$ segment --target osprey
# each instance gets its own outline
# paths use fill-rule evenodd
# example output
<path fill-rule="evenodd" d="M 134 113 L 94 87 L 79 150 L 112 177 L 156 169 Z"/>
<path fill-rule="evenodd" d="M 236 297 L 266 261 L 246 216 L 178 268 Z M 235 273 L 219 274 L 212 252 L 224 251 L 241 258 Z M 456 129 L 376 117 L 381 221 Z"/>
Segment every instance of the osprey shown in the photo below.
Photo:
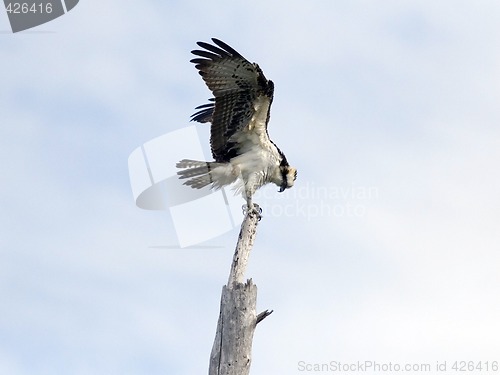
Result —
<path fill-rule="evenodd" d="M 204 50 L 195 50 L 191 53 L 198 57 L 191 60 L 208 87 L 212 91 L 214 98 L 209 99 L 210 103 L 195 107 L 198 111 L 191 116 L 191 120 L 202 123 L 211 122 L 210 144 L 214 162 L 199 161 L 184 159 L 177 163 L 176 167 L 184 169 L 178 172 L 179 179 L 189 179 L 183 184 L 199 189 L 211 184 L 211 188 L 218 189 L 238 181 L 236 190 L 241 192 L 247 203 L 247 210 L 257 210 L 258 206 L 254 207 L 252 197 L 256 190 L 268 183 L 275 183 L 281 192 L 293 186 L 297 173 L 296 169 L 291 167 L 282 151 L 270 140 L 267 129 L 270 116 L 270 109 L 273 99 L 274 85 L 271 80 L 267 80 L 257 64 L 251 63 L 229 45 L 212 37 L 214 45 L 203 42 L 196 43 Z"/>

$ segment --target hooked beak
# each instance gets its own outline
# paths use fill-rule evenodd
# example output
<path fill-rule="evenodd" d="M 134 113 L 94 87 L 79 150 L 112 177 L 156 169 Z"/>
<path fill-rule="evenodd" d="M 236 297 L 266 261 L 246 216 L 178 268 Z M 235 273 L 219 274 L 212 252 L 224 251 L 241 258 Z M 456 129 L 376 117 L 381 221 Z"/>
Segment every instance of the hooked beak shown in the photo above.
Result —
<path fill-rule="evenodd" d="M 286 188 L 283 184 L 282 186 L 281 184 L 280 189 L 281 190 L 277 191 L 281 193 L 284 192 Z"/>

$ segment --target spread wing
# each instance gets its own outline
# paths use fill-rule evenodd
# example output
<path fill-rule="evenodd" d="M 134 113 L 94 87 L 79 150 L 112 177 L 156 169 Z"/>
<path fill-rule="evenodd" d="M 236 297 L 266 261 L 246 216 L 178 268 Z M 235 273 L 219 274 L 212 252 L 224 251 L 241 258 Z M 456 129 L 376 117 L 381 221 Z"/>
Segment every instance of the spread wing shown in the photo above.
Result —
<path fill-rule="evenodd" d="M 227 162 L 233 157 L 239 155 L 240 146 L 234 136 L 248 126 L 258 107 L 256 103 L 264 97 L 269 103 L 269 109 L 272 101 L 274 88 L 272 81 L 268 81 L 257 64 L 251 63 L 242 56 L 234 49 L 218 39 L 212 38 L 214 45 L 203 42 L 196 43 L 205 50 L 195 50 L 191 52 L 198 57 L 191 60 L 195 65 L 203 79 L 214 96 L 210 103 L 197 107 L 199 111 L 192 115 L 192 120 L 202 122 L 211 122 L 211 148 L 214 159 L 218 162 Z"/>

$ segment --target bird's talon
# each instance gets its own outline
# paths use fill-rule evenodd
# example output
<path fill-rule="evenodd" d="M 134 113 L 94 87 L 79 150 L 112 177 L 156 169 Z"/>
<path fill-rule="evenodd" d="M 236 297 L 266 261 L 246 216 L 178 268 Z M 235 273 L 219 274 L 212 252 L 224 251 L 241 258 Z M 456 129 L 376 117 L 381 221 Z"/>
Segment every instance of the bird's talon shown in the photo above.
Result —
<path fill-rule="evenodd" d="M 258 216 L 258 220 L 259 222 L 262 218 L 262 209 L 259 205 L 254 203 L 251 211 L 256 214 L 257 218 Z"/>
<path fill-rule="evenodd" d="M 253 205 L 253 209 L 256 213 L 260 214 L 262 213 L 262 209 L 258 204 L 254 203 Z"/>
<path fill-rule="evenodd" d="M 258 216 L 258 220 L 260 221 L 262 217 L 262 209 L 259 205 L 254 203 L 252 207 L 250 207 L 247 205 L 243 205 L 242 207 L 242 211 L 244 216 L 252 214 L 254 214 Z"/>

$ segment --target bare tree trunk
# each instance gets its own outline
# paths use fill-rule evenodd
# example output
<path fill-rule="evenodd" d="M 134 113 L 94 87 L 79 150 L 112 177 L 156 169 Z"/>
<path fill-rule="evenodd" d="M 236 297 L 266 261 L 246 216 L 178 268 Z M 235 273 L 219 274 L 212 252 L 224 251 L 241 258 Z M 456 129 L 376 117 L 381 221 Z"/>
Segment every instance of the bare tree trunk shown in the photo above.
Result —
<path fill-rule="evenodd" d="M 244 276 L 250 253 L 255 237 L 257 225 L 260 219 L 260 215 L 253 211 L 249 211 L 243 220 L 231 267 L 228 284 L 223 287 L 221 299 L 220 312 L 215 339 L 210 358 L 209 375 L 248 375 L 250 370 L 252 341 L 256 324 L 270 314 L 267 310 L 257 316 L 256 309 L 257 288 L 251 279 L 243 283 Z"/>

